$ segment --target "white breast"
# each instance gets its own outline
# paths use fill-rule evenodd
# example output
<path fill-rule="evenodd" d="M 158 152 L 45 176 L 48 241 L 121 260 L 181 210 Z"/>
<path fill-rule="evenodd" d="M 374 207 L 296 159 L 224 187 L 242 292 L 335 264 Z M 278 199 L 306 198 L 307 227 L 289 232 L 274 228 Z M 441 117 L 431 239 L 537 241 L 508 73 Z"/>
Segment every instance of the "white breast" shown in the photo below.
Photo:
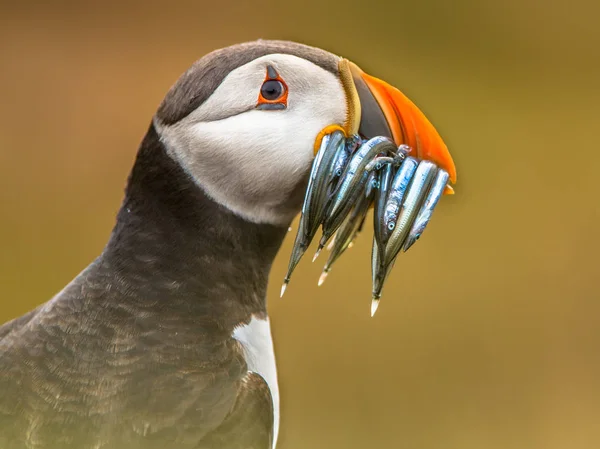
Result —
<path fill-rule="evenodd" d="M 271 392 L 273 402 L 274 418 L 273 441 L 273 449 L 276 445 L 279 426 L 279 394 L 275 359 L 269 319 L 260 319 L 253 317 L 249 323 L 236 328 L 232 336 L 241 343 L 244 350 L 245 359 L 249 370 L 261 375 L 265 380 Z"/>

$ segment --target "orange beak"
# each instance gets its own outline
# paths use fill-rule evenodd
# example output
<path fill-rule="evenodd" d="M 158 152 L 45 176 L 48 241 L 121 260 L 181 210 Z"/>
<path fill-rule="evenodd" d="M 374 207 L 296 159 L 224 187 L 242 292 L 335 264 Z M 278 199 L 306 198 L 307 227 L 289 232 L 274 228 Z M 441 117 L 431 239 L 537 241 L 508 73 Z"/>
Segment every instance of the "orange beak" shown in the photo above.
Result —
<path fill-rule="evenodd" d="M 341 78 L 349 100 L 349 110 L 348 117 L 345 127 L 348 133 L 357 133 L 364 137 L 369 138 L 381 135 L 391 137 L 397 145 L 406 144 L 412 149 L 411 156 L 432 161 L 447 172 L 452 183 L 456 182 L 457 175 L 455 165 L 446 145 L 432 124 L 412 101 L 396 88 L 362 71 L 359 67 L 347 60 L 342 59 L 340 63 L 340 70 Z M 448 185 L 445 193 L 453 193 L 453 189 Z"/>

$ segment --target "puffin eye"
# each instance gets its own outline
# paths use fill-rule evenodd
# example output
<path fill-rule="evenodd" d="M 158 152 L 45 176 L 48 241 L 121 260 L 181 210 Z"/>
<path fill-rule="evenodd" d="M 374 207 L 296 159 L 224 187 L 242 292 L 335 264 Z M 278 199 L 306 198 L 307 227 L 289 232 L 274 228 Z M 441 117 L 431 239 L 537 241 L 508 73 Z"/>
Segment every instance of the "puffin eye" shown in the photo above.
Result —
<path fill-rule="evenodd" d="M 262 110 L 281 110 L 287 108 L 288 89 L 286 83 L 272 66 L 267 66 L 265 81 L 262 83 L 256 108 Z"/>
<path fill-rule="evenodd" d="M 284 93 L 285 88 L 281 82 L 277 80 L 268 80 L 263 83 L 261 90 L 261 94 L 264 99 L 268 101 L 274 101 L 280 98 Z"/>

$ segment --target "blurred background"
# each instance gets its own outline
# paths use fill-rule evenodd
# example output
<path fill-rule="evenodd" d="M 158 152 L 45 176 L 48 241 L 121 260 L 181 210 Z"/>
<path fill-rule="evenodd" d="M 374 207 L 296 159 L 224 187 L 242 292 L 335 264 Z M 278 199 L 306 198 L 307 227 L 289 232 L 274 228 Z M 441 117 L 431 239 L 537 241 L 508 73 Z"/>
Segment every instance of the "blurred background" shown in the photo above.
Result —
<path fill-rule="evenodd" d="M 269 289 L 269 306 L 275 338 L 282 397 L 281 449 L 304 448 L 588 449 L 600 447 L 600 206 L 598 129 L 600 114 L 599 2 L 553 0 L 368 2 L 303 0 L 292 3 L 257 1 L 114 2 L 110 1 L 1 2 L 0 17 L 0 322 L 6 321 L 49 299 L 100 253 L 108 237 L 138 145 L 159 102 L 171 84 L 195 60 L 213 49 L 258 38 L 283 38 L 318 46 L 353 60 L 366 71 L 402 89 L 435 124 L 451 150 L 458 169 L 457 195 L 443 198 L 422 240 L 398 260 L 375 319 L 370 318 L 370 235 L 361 236 L 354 248 L 344 255 L 322 288 L 316 285 L 322 264 L 303 259 L 283 300 L 277 299 L 293 237 L 291 232 L 274 266 Z"/>

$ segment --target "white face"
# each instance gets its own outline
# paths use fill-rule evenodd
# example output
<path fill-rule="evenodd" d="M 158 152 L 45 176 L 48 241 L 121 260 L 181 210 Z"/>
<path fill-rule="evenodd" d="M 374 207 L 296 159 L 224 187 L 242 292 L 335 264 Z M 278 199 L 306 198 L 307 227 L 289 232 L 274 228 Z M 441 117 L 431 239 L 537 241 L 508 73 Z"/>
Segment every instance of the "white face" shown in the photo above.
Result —
<path fill-rule="evenodd" d="M 210 97 L 199 107 L 185 118 L 172 125 L 164 125 L 155 119 L 155 125 L 168 151 L 213 199 L 239 215 L 254 222 L 287 225 L 299 211 L 300 204 L 289 204 L 293 192 L 307 177 L 314 155 L 314 143 L 320 131 L 331 125 L 344 126 L 348 107 L 343 87 L 337 76 L 302 58 L 284 54 L 271 54 L 254 60 L 230 72 Z M 262 86 L 265 81 L 268 66 L 272 66 L 288 87 L 287 108 L 278 110 L 262 110 L 256 108 Z"/>

